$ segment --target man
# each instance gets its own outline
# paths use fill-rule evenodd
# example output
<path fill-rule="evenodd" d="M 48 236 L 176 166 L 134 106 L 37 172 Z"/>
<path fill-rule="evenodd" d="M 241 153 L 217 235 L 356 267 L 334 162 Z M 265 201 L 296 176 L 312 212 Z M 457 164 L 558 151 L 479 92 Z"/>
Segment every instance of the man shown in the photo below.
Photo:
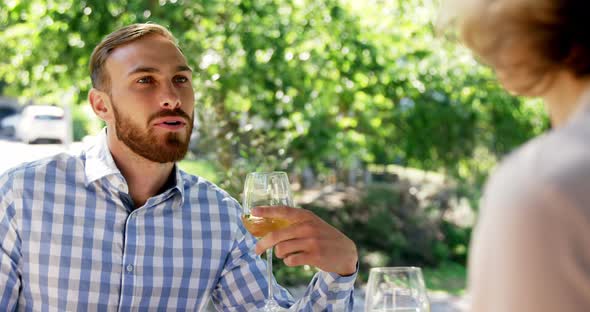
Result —
<path fill-rule="evenodd" d="M 308 211 L 287 207 L 258 209 L 254 213 L 263 216 L 288 218 L 297 222 L 293 225 L 269 235 L 257 243 L 240 222 L 241 209 L 236 201 L 223 191 L 207 181 L 180 171 L 174 163 L 185 156 L 192 126 L 194 98 L 191 70 L 169 31 L 156 24 L 135 24 L 116 31 L 108 36 L 95 48 L 90 61 L 93 88 L 88 95 L 94 113 L 108 124 L 94 145 L 77 156 L 59 155 L 11 169 L 0 178 L 0 310 L 108 311 L 123 310 L 203 310 L 210 297 L 217 309 L 229 311 L 250 311 L 263 306 L 268 287 L 265 277 L 265 263 L 256 255 L 275 245 L 277 255 L 289 265 L 314 265 L 322 270 L 312 280 L 304 297 L 295 302 L 282 287 L 275 298 L 283 306 L 295 311 L 343 311 L 352 309 L 353 284 L 357 269 L 357 251 L 352 241 Z"/>

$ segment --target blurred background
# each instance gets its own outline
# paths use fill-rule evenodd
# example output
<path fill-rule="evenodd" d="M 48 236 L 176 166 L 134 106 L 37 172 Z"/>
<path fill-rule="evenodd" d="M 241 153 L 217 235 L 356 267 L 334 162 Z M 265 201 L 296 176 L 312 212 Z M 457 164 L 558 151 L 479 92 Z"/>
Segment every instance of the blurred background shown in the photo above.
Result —
<path fill-rule="evenodd" d="M 459 44 L 453 31 L 437 32 L 436 21 L 440 2 L 427 0 L 216 0 L 205 1 L 159 0 L 132 1 L 4 0 L 0 5 L 0 173 L 22 162 L 64 151 L 79 151 L 103 126 L 85 101 L 91 85 L 87 65 L 93 48 L 108 33 L 126 24 L 150 21 L 167 26 L 178 39 L 193 71 L 196 96 L 195 121 L 189 156 L 179 164 L 186 171 L 210 179 L 239 199 L 246 172 L 257 170 L 285 170 L 291 177 L 298 205 L 310 209 L 346 233 L 357 243 L 360 253 L 359 300 L 371 266 L 421 265 L 434 304 L 433 311 L 459 311 L 465 299 L 466 258 L 471 230 L 477 217 L 478 203 L 485 178 L 501 158 L 518 145 L 549 127 L 541 102 L 512 97 L 499 87 L 490 68 L 479 65 L 467 50 Z M 307 283 L 316 270 L 310 267 L 288 268 L 277 262 L 275 270 L 277 281 L 296 289 Z"/>

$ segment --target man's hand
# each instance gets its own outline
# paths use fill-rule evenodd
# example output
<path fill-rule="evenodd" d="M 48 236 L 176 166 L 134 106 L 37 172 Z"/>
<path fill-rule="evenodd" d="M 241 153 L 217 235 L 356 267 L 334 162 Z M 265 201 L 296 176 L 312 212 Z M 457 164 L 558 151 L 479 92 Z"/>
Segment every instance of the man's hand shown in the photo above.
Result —
<path fill-rule="evenodd" d="M 255 207 L 252 212 L 253 216 L 271 218 L 284 219 L 291 222 L 290 226 L 270 233 L 265 236 L 257 243 L 255 251 L 259 255 L 269 248 L 275 247 L 275 253 L 278 258 L 283 259 L 284 263 L 289 266 L 312 265 L 326 272 L 333 272 L 343 276 L 351 275 L 355 272 L 358 259 L 357 250 L 353 241 L 310 211 L 303 209 L 281 206 L 279 207 Z"/>

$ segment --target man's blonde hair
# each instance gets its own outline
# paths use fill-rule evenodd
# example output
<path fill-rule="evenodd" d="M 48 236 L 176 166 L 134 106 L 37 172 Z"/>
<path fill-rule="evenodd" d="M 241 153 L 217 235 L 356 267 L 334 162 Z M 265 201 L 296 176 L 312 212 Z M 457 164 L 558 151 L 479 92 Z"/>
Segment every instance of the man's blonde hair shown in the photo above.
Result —
<path fill-rule="evenodd" d="M 91 76 L 92 86 L 99 90 L 108 91 L 110 88 L 110 79 L 105 69 L 105 64 L 107 59 L 114 49 L 127 43 L 134 41 L 151 34 L 157 34 L 169 39 L 177 45 L 177 41 L 170 31 L 161 25 L 150 23 L 142 23 L 126 26 L 115 31 L 106 36 L 94 49 L 90 59 L 89 68 Z"/>

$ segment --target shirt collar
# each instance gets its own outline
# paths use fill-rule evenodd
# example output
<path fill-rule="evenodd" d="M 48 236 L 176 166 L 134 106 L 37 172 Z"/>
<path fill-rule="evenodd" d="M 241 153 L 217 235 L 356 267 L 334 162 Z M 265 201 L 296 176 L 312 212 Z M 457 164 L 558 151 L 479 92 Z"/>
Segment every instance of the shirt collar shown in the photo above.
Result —
<path fill-rule="evenodd" d="M 97 180 L 110 175 L 122 175 L 120 171 L 117 167 L 111 154 L 108 146 L 106 128 L 104 128 L 95 138 L 94 143 L 87 147 L 85 152 L 86 156 L 85 174 L 86 176 L 86 186 Z"/>
<path fill-rule="evenodd" d="M 182 175 L 177 163 L 175 163 L 173 169 L 175 173 L 175 179 L 176 184 L 175 188 L 178 190 L 181 195 L 181 202 L 184 202 L 184 181 L 182 177 Z"/>

